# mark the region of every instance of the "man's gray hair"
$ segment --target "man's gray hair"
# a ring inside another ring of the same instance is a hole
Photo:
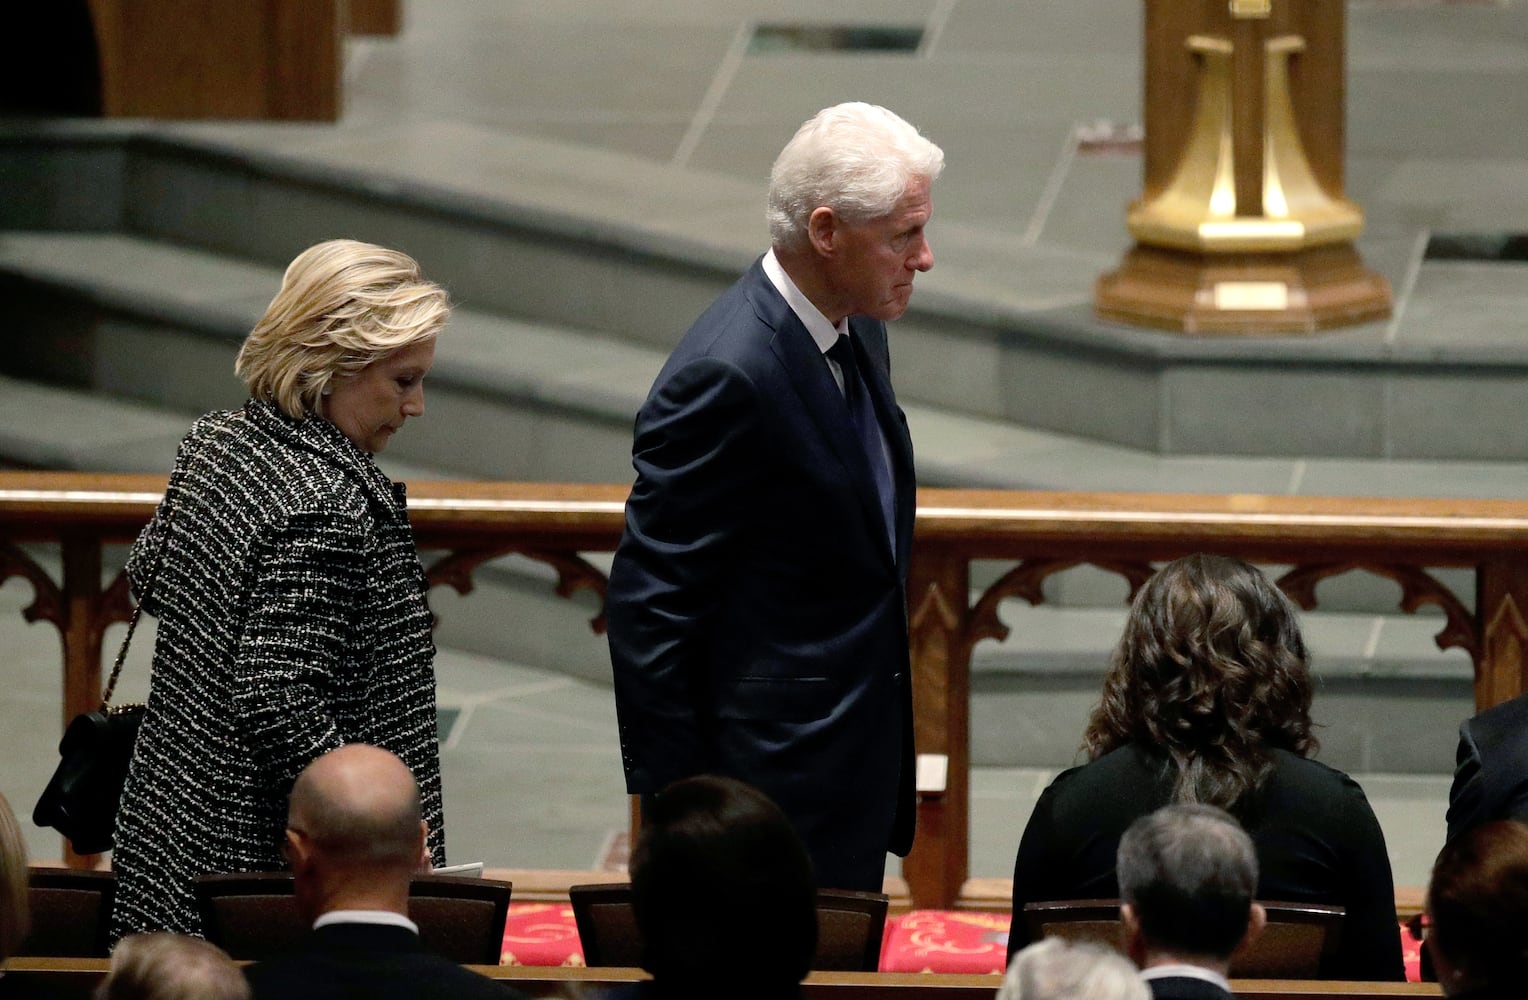
[[[202,939],[165,932],[126,935],[117,944],[111,956],[110,970],[94,992],[94,1000],[250,1000],[250,988],[239,966],[220,948]]]
[[[1150,1000],[1150,990],[1140,977],[1134,964],[1117,951],[1100,944],[1049,937],[1025,947],[1014,956],[994,1000]]]
[[[1134,908],[1148,946],[1181,954],[1229,959],[1246,932],[1258,881],[1258,864],[1252,840],[1234,817],[1223,810],[1204,804],[1173,804],[1138,819],[1124,833],[1117,849],[1116,866],[1121,900]]]
[[[767,214],[772,244],[787,249],[803,249],[808,239],[807,224],[813,211],[824,205],[852,224],[890,215],[914,178],[936,179],[943,168],[944,152],[896,114],[882,107],[852,101],[822,110],[802,125],[777,158],[771,171]]]

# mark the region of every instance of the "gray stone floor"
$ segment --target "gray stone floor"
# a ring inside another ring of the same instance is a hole
[[[390,172],[398,186],[424,180],[470,199],[535,199],[549,214],[574,201],[681,241],[724,232],[741,257],[763,245],[757,219],[768,163],[794,126],[818,108],[842,99],[867,99],[895,108],[945,146],[951,165],[937,192],[936,267],[922,294],[1072,315],[1087,306],[1093,274],[1113,266],[1127,244],[1122,208],[1139,187],[1136,157],[1079,154],[1078,125],[1139,121],[1139,4],[1121,0],[849,0],[826,7],[803,0],[670,0],[666,2],[433,0],[410,5],[401,37],[348,43],[346,112],[339,125],[184,124],[167,129],[338,166],[364,164]],[[1427,232],[1487,232],[1528,226],[1528,4],[1515,0],[1448,5],[1404,0],[1352,0],[1350,30],[1348,193],[1369,212],[1364,257],[1391,279],[1399,298],[1396,318],[1324,340],[1333,357],[1375,347],[1418,358],[1442,349],[1519,354],[1527,286],[1517,272],[1486,264],[1441,264],[1422,260]],[[445,647],[438,666],[442,707],[459,710],[442,743],[453,860],[481,859],[497,867],[591,868],[626,818],[609,690],[597,682]],[[1515,495],[1524,469],[1508,463],[1348,462],[1317,458],[1157,457],[1089,442],[1059,448],[1047,437],[1029,459],[1078,487],[1266,492]],[[0,587],[0,664],[6,672],[0,706],[0,790],[25,813],[53,765],[60,709],[56,642],[48,626],[22,623],[23,584]],[[1450,759],[1435,751],[1436,765],[1417,774],[1358,771],[1385,828],[1399,884],[1421,885],[1442,836]],[[1005,877],[1032,801],[1056,769],[983,766],[975,770],[972,874]],[[749,53],[747,27],[758,21],[917,25],[927,33],[917,56]],[[1095,654],[1100,623],[1083,616],[1049,622],[1052,643]],[[662,203],[637,202],[595,183],[609,168],[652,177]],[[1334,644],[1373,651],[1390,625],[1355,621]],[[129,687],[143,683],[149,634],[141,636]],[[33,854],[56,857],[57,839],[32,829]],[[1508,396],[1493,420],[1517,420],[1518,399]],[[1452,738],[1445,723],[1427,737],[1446,751]],[[929,422],[930,443],[959,449]],[[1328,745],[1343,745],[1347,731],[1330,732]]]

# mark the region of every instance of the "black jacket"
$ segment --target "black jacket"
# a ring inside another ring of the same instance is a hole
[[[354,923],[328,925],[312,932],[300,952],[253,964],[244,969],[255,1000],[344,1000],[368,998],[379,1000],[511,1000],[524,994],[423,949],[416,935],[404,927]]]
[[[1447,821],[1447,838],[1451,840],[1460,833],[1491,820],[1507,819],[1528,821],[1528,695],[1522,695],[1484,711],[1461,724],[1455,775],[1451,789]]]
[[[1323,978],[1380,981],[1402,981],[1404,974],[1392,875],[1382,831],[1360,787],[1346,775],[1321,763],[1277,750],[1273,771],[1239,816],[1254,843],[1260,867],[1259,900],[1337,904],[1347,909],[1336,959],[1322,970]],[[1128,745],[1059,775],[1041,796],[1023,835],[1016,858],[1010,955],[1029,941],[1021,915],[1026,902],[1119,897],[1114,861],[1120,837],[1133,821],[1172,801],[1170,761],[1136,745]]]
[[[145,612],[158,618],[147,711],[135,746],[118,818],[113,867],[118,875],[112,936],[141,931],[201,932],[190,883],[197,874],[281,869],[287,794],[296,775],[318,755],[353,741],[381,746],[400,756],[418,780],[434,863],[445,860],[430,609],[401,485],[395,485],[329,421],[316,417],[294,422],[268,403],[251,401],[241,410],[201,418],[181,446],[166,499],[135,544],[126,569]]]
[[[1153,1000],[1234,1000],[1234,994],[1225,990],[1215,983],[1189,976],[1169,976],[1161,978],[1148,979],[1147,984],[1151,991]]]

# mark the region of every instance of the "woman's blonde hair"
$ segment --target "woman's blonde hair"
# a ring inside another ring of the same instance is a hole
[[[6,799],[0,794],[0,962],[15,952],[26,938],[30,928],[28,894],[28,863],[21,829]]]
[[[273,402],[288,416],[299,420],[313,410],[331,379],[359,371],[380,358],[439,334],[451,312],[445,291],[421,276],[417,262],[402,252],[354,240],[330,240],[306,249],[288,266],[280,289],[245,341],[234,366],[254,398]]]

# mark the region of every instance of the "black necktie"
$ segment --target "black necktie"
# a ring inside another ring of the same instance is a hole
[[[837,363],[842,373],[844,394],[852,426],[867,458],[880,504],[888,537],[895,553],[895,495],[879,428],[868,392],[859,372],[850,338],[841,333],[834,345],[827,351],[827,355]]]

